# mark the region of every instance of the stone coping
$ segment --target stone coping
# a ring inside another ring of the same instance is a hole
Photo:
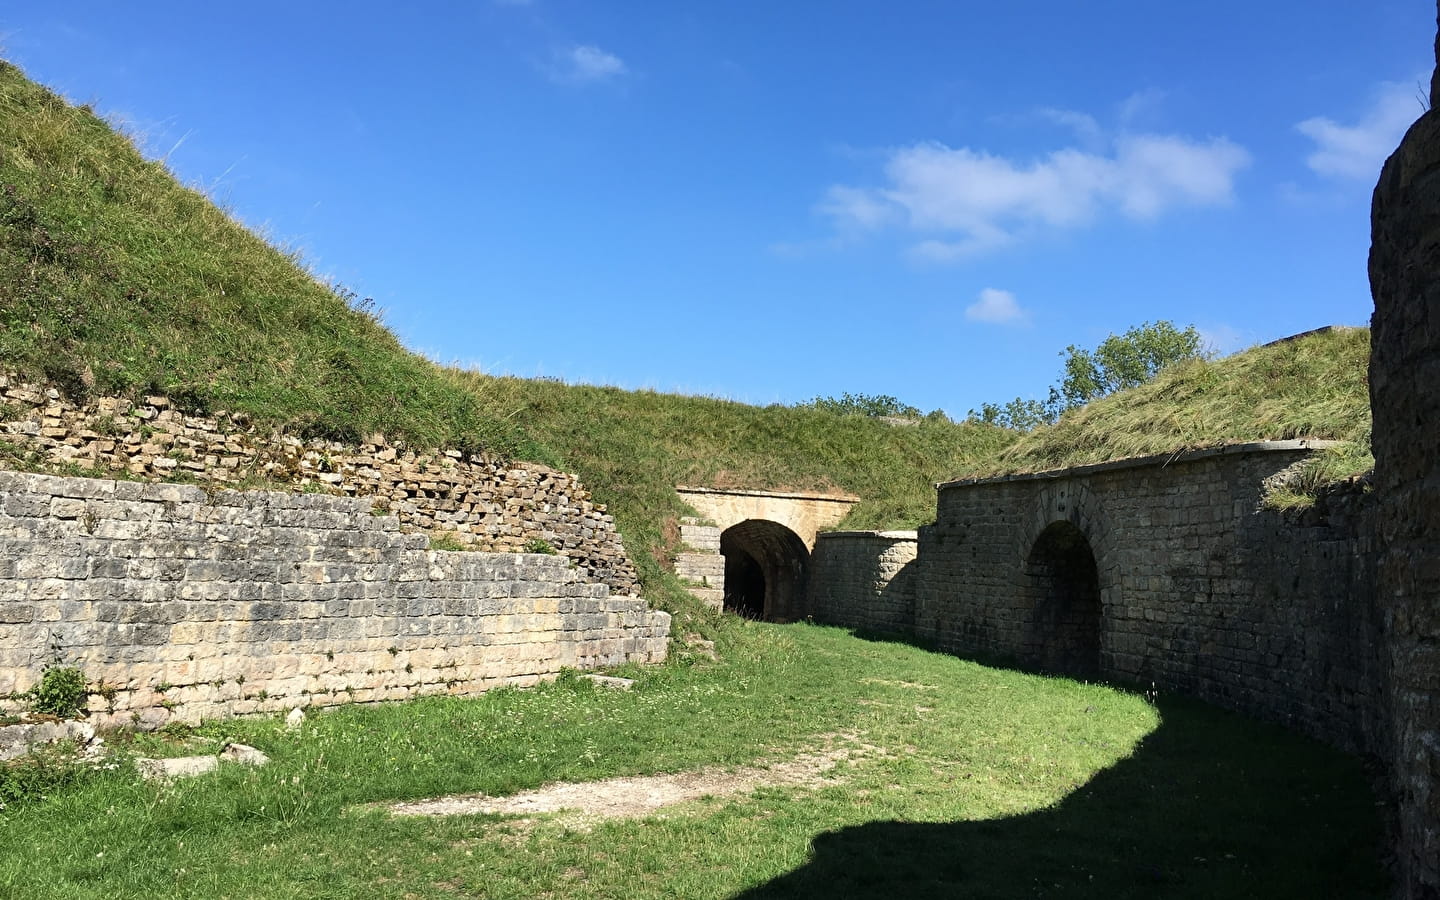
[[[904,542],[913,542],[918,540],[918,531],[904,530],[868,531],[852,530],[821,532],[816,537],[820,539],[831,538],[853,538],[857,537],[870,538],[876,538]]]
[[[1359,330],[1362,326],[1334,324],[1312,329],[1280,338],[1260,345],[1262,349],[1281,345],[1316,335]]]
[[[1213,447],[1121,459],[1038,472],[1020,473],[940,482],[935,485],[937,490],[1009,482],[1058,479],[1118,470],[1184,463],[1212,457],[1272,452],[1318,451],[1345,444],[1346,441],[1311,439],[1242,442]]]
[[[811,500],[852,504],[860,502],[859,496],[844,494],[829,494],[800,492],[744,490],[686,486],[677,486],[676,491],[680,493],[690,493],[732,496],[739,496],[796,500]]]

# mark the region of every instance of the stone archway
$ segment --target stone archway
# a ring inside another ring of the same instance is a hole
[[[1036,538],[1025,563],[1024,575],[1029,611],[1022,652],[1024,662],[1045,671],[1081,678],[1097,678],[1101,672],[1101,642],[1103,615],[1098,569],[1094,551],[1084,532],[1067,520],[1052,522]]]
[[[751,618],[785,622],[792,618],[804,599],[811,554],[802,539],[786,526],[770,520],[748,519],[725,529],[720,536],[720,551],[725,560],[724,595],[723,605],[726,610]]]
[[[811,557],[819,531],[839,523],[858,499],[850,495],[756,491],[680,486],[676,493],[697,515],[680,519],[681,547],[674,557],[674,570],[696,597],[715,609],[729,609],[751,617],[783,622],[804,617],[805,588]]]

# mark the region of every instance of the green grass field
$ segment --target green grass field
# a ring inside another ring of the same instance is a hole
[[[0,808],[0,895],[8,897],[722,898],[727,897],[1380,897],[1386,888],[1378,857],[1378,816],[1358,760],[1272,727],[1193,703],[1013,672],[833,628],[746,624],[727,635],[724,662],[637,670],[633,692],[611,691],[572,677],[535,690],[342,709],[312,717],[298,734],[270,718],[217,722],[187,736],[136,736],[125,752],[211,752],[229,737],[271,753],[273,763],[164,784],[137,781],[127,764]],[[871,748],[810,785],[769,786],[725,797],[705,797],[640,818],[575,826],[549,817],[527,822],[505,817],[399,818],[373,804],[465,792],[504,794],[552,782],[776,762],[828,745],[838,734]]]

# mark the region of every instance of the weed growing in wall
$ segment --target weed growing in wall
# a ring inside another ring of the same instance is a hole
[[[34,711],[66,718],[78,715],[84,710],[87,696],[86,682],[82,672],[74,666],[50,666],[45,669],[41,679],[28,693],[29,702]]]
[[[452,552],[463,551],[467,549],[466,545],[461,542],[456,534],[451,532],[430,535],[429,549],[439,551],[448,551]]]
[[[34,712],[68,718],[80,715],[87,708],[88,690],[85,677],[79,668],[64,664],[62,643],[58,632],[53,632],[50,646],[52,660],[46,666],[38,683],[24,695]]]

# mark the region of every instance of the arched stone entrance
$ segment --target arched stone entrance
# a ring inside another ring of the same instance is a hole
[[[720,535],[720,550],[725,561],[724,606],[726,610],[751,618],[778,621],[788,621],[804,599],[810,559],[810,553],[803,540],[786,526],[770,520],[748,519],[726,529]]]
[[[675,572],[698,598],[717,610],[722,607],[755,618],[788,621],[803,617],[810,556],[820,529],[838,524],[859,498],[847,495],[752,491],[678,486],[678,496],[693,509],[697,515],[680,519],[681,547],[674,557]]]
[[[1095,554],[1087,537],[1076,525],[1064,520],[1052,523],[1040,532],[1026,560],[1024,576],[1029,603],[1029,619],[1025,633],[1023,661],[1042,670],[1082,678],[1095,678],[1101,674],[1100,652],[1103,609]]]

